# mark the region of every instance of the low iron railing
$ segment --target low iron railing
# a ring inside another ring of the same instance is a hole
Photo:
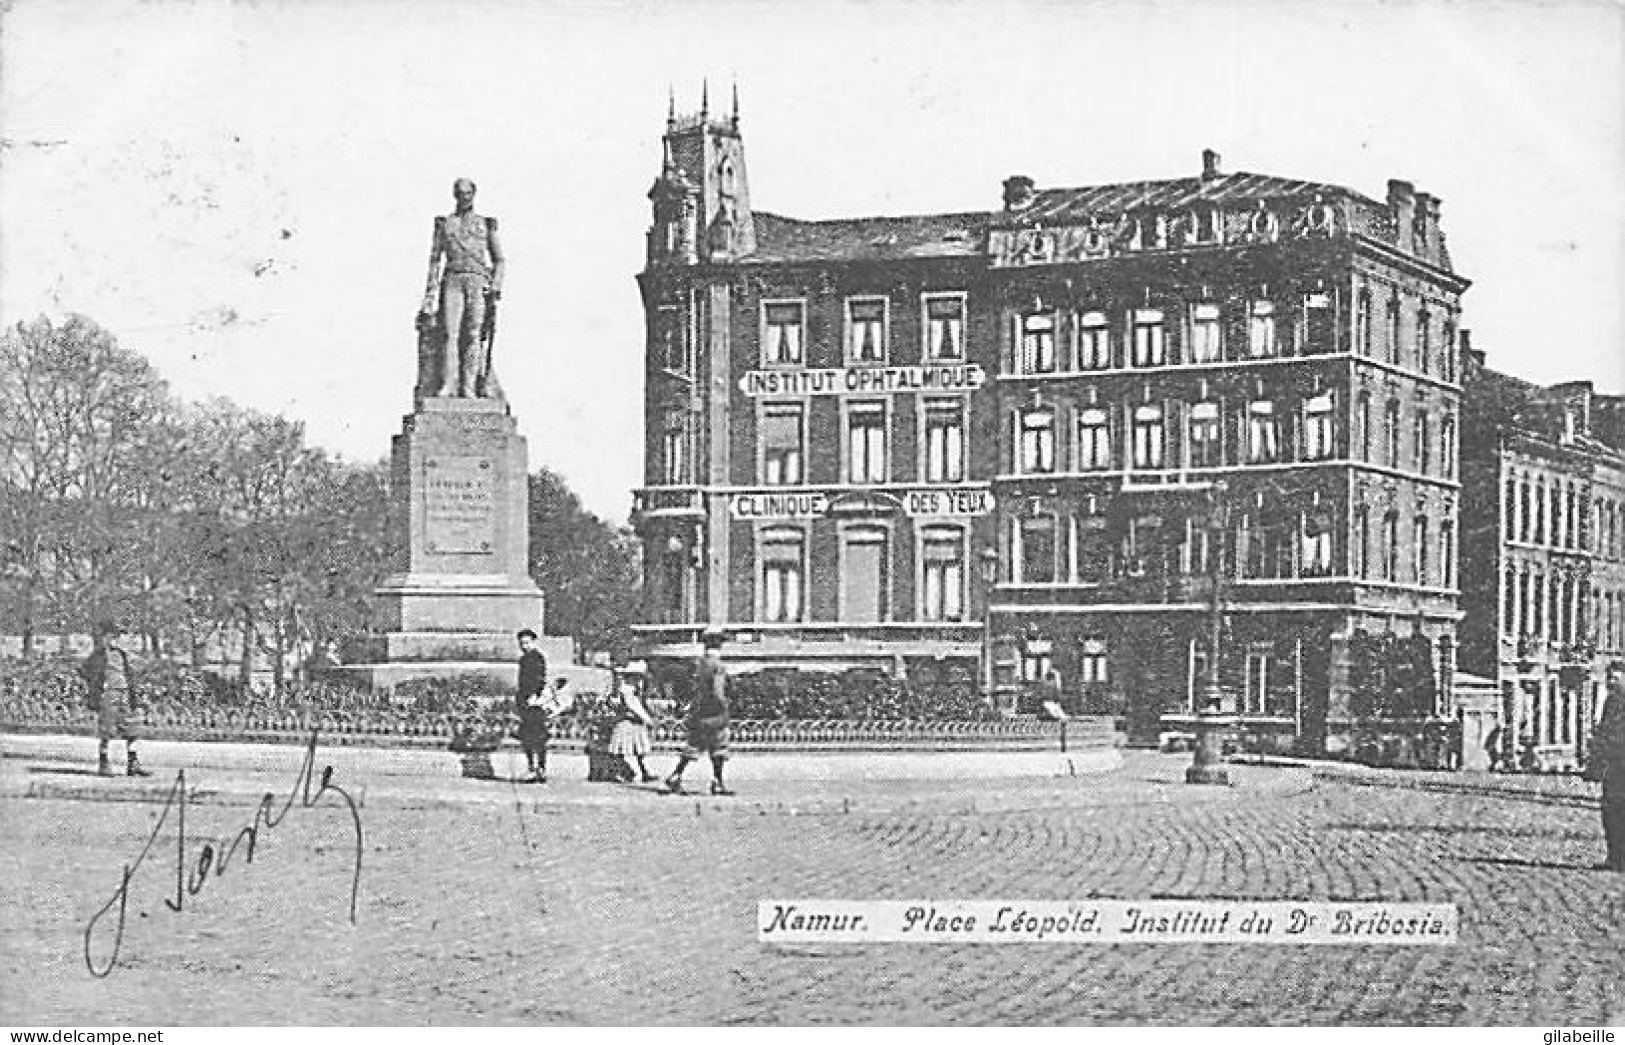
[[[518,719],[511,712],[496,709],[458,714],[379,710],[353,711],[252,709],[182,706],[157,702],[136,711],[141,733],[151,739],[296,743],[318,730],[328,744],[363,746],[448,747],[455,741],[492,744],[515,734]],[[1023,717],[995,721],[741,720],[730,723],[730,744],[740,748],[819,750],[1052,750],[1061,746],[1062,724]],[[0,732],[94,735],[97,713],[88,706],[27,696],[0,699]],[[1117,741],[1111,719],[1102,717],[1074,720],[1066,725],[1070,747],[1109,746]],[[570,716],[555,723],[553,738],[562,747],[583,746],[602,723]],[[655,745],[670,748],[681,746],[685,735],[681,720],[660,719],[650,728]]]

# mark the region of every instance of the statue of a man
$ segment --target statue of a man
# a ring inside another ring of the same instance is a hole
[[[506,266],[494,218],[480,216],[472,209],[477,186],[471,179],[458,178],[453,187],[455,210],[449,215],[436,217],[426,290],[420,311],[421,317],[430,317],[438,310],[444,338],[437,395],[471,397],[497,394],[485,334],[488,305],[499,299]]]

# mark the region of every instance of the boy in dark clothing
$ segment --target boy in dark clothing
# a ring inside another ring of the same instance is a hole
[[[712,795],[727,796],[734,793],[725,786],[723,775],[728,752],[728,736],[729,708],[726,693],[726,672],[721,659],[723,636],[720,631],[708,630],[703,637],[704,653],[697,667],[694,699],[688,710],[685,721],[687,737],[677,765],[665,782],[670,793],[683,793],[681,777],[688,764],[706,754],[710,756],[714,777],[709,789]]]
[[[521,652],[518,664],[519,673],[516,703],[520,721],[519,738],[526,754],[530,780],[537,783],[546,782],[546,765],[547,745],[550,739],[551,713],[547,705],[547,664],[545,658],[536,646],[537,634],[528,628],[516,633]]]

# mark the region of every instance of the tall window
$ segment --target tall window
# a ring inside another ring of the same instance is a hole
[[[1165,362],[1164,316],[1162,311],[1153,309],[1140,309],[1133,312],[1133,365],[1137,367],[1161,366]]]
[[[1354,319],[1354,340],[1356,352],[1363,356],[1371,356],[1371,326],[1372,300],[1369,288],[1362,288],[1358,295]]]
[[[1019,562],[1021,570],[1020,579],[1022,583],[1053,583],[1056,579],[1056,557],[1055,523],[1053,517],[1040,517],[1020,520],[1018,529],[1020,549]]]
[[[1389,581],[1398,581],[1399,556],[1398,515],[1393,511],[1385,515],[1383,523],[1382,552],[1383,579]]]
[[[1413,578],[1415,584],[1424,585],[1430,582],[1429,543],[1429,522],[1425,516],[1418,516],[1414,519],[1413,528],[1414,567]]]
[[[663,441],[664,481],[668,484],[682,484],[690,481],[690,465],[687,432],[687,416],[685,411],[667,411],[664,417]]]
[[[921,618],[928,621],[960,621],[964,619],[965,602],[964,542],[960,531],[946,528],[929,528],[924,531],[922,550],[922,569]]]
[[[1302,515],[1300,553],[1301,571],[1304,576],[1325,577],[1330,574],[1332,562],[1332,541],[1329,520],[1323,513],[1313,510]]]
[[[1096,311],[1079,313],[1078,320],[1079,367],[1083,369],[1106,369],[1112,366],[1110,327],[1106,314]]]
[[[1104,409],[1088,408],[1078,412],[1078,469],[1083,471],[1110,469],[1112,462],[1111,445],[1108,414]]]
[[[1135,468],[1144,469],[1162,468],[1164,459],[1164,443],[1165,433],[1162,407],[1154,404],[1143,404],[1133,409],[1133,460]]]
[[[1222,353],[1221,322],[1219,305],[1209,303],[1199,303],[1191,306],[1189,362],[1198,363],[1208,363],[1220,360]]]
[[[847,480],[853,483],[881,483],[886,481],[886,412],[884,403],[859,402],[849,404],[847,412],[848,437]]]
[[[1255,359],[1276,355],[1276,320],[1273,302],[1266,300],[1253,301],[1249,311],[1249,355]]]
[[[662,554],[660,577],[662,622],[667,623],[681,623],[687,621],[687,591],[689,571],[689,559],[684,550]]]
[[[687,349],[681,312],[676,306],[662,305],[658,310],[656,321],[656,337],[659,344],[663,368],[674,373],[688,373]]]
[[[1368,562],[1370,539],[1370,514],[1368,506],[1360,505],[1355,511],[1355,528],[1354,539],[1350,549],[1351,561],[1350,566],[1351,574],[1357,578],[1365,578],[1369,577]]]
[[[1371,458],[1372,435],[1371,422],[1371,402],[1369,393],[1363,391],[1359,394],[1356,420],[1359,430],[1360,447],[1359,451],[1361,460],[1370,462]]]
[[[1212,566],[1209,556],[1212,554],[1214,543],[1205,519],[1187,517],[1185,521],[1185,530],[1181,550],[1181,571],[1187,575],[1207,576]]]
[[[1019,455],[1020,471],[1027,473],[1049,473],[1055,470],[1055,451],[1054,413],[1047,409],[1032,409],[1021,412],[1019,419]]]
[[[1419,411],[1416,416],[1414,425],[1413,446],[1413,456],[1414,470],[1420,474],[1427,474],[1430,446],[1430,428],[1428,416],[1425,412]]]
[[[1335,453],[1333,399],[1330,391],[1304,401],[1304,437],[1303,454],[1305,459],[1316,460],[1330,457]]]
[[[1044,313],[1027,314],[1022,318],[1021,369],[1023,373],[1049,373],[1056,371],[1055,334],[1055,322],[1052,314]]]
[[[1083,640],[1078,660],[1079,682],[1085,687],[1103,684],[1108,681],[1108,654],[1105,640],[1098,637],[1090,637]]]
[[[1456,381],[1456,335],[1454,322],[1447,319],[1442,326],[1440,345],[1440,373],[1444,380],[1451,382]]]
[[[965,297],[958,295],[925,297],[926,325],[925,357],[929,360],[956,360],[965,358],[963,338],[965,305]]]
[[[1250,402],[1247,408],[1248,442],[1248,458],[1250,463],[1265,463],[1279,460],[1279,427],[1273,404],[1269,399]]]
[[[962,400],[928,401],[925,405],[924,475],[927,482],[959,482],[965,478],[964,408]]]
[[[1546,544],[1547,520],[1547,509],[1546,486],[1543,479],[1537,479],[1534,488],[1534,510],[1532,523],[1531,542],[1539,544]]]
[[[1223,464],[1222,451],[1220,410],[1217,403],[1209,401],[1192,404],[1189,413],[1189,432],[1190,464],[1195,467],[1217,467]]]
[[[1390,400],[1386,406],[1384,424],[1384,436],[1386,452],[1386,463],[1392,467],[1398,467],[1400,463],[1400,429],[1399,425],[1400,409],[1397,400]]]
[[[773,404],[763,408],[761,442],[763,449],[763,463],[762,482],[766,485],[794,485],[804,482],[803,460],[803,407],[799,404]]]
[[[861,364],[884,363],[886,358],[886,324],[887,302],[884,298],[859,298],[847,300],[847,358],[852,362]]]
[[[766,622],[796,622],[803,619],[804,537],[798,529],[769,530],[762,539],[762,615]]]
[[[1415,338],[1417,362],[1417,368],[1424,373],[1428,372],[1431,367],[1432,346],[1431,341],[1431,315],[1425,307],[1418,311],[1416,322]]]
[[[804,360],[804,306],[802,302],[764,303],[764,362],[769,365],[801,365]]]
[[[1400,327],[1400,304],[1397,294],[1388,301],[1386,313],[1386,327],[1388,358],[1388,362],[1394,365],[1399,365],[1401,356]]]
[[[1439,544],[1439,553],[1441,585],[1446,588],[1455,588],[1455,577],[1456,556],[1455,543],[1455,529],[1453,520],[1445,520],[1441,522]]]
[[[1329,292],[1317,291],[1304,294],[1301,331],[1302,351],[1306,353],[1329,353],[1336,349],[1336,334],[1332,296]]]
[[[1440,433],[1440,472],[1446,478],[1454,478],[1457,464],[1456,423],[1453,416],[1447,415],[1441,420]]]

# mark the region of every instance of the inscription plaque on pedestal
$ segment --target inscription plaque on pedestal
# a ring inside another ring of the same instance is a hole
[[[424,458],[422,484],[424,500],[425,549],[435,554],[489,554],[495,547],[494,461],[488,456],[437,456]]]

